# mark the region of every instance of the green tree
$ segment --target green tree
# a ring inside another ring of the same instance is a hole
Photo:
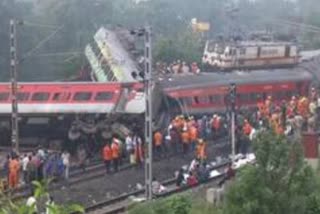
[[[154,56],[156,61],[163,61],[171,63],[174,60],[178,59],[189,62],[194,62],[192,61],[200,62],[203,51],[203,48],[201,42],[200,36],[191,32],[186,28],[184,32],[172,37],[165,37],[159,38],[156,42],[154,50]]]
[[[256,164],[245,167],[237,176],[237,180],[228,192],[224,209],[224,214],[257,214],[279,214],[288,213],[292,214],[317,213],[319,209],[319,185],[313,171],[304,161],[301,145],[299,142],[290,142],[285,137],[277,136],[272,133],[266,132],[260,134],[254,143],[254,149],[256,156]]]

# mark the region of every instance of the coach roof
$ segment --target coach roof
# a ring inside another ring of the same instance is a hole
[[[180,89],[205,86],[220,85],[227,85],[233,83],[241,85],[241,84],[256,83],[271,83],[276,82],[291,81],[312,80],[313,76],[307,71],[302,68],[297,68],[293,69],[285,69],[269,70],[245,71],[238,71],[221,73],[201,73],[198,75],[174,75],[170,77],[163,79],[160,83],[165,90]]]

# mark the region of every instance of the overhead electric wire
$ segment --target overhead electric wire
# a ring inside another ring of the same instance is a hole
[[[36,47],[35,47],[25,54],[22,58],[22,60],[24,60],[29,57],[32,56],[33,53],[38,49],[45,43],[51,39],[53,37],[62,29],[63,29],[64,25],[63,25],[58,28],[48,36],[37,44]]]

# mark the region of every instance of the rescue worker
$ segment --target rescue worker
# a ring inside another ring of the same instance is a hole
[[[243,134],[247,136],[249,136],[252,130],[252,127],[247,119],[244,120],[243,130]]]
[[[160,131],[161,130],[159,130],[155,132],[154,135],[154,140],[155,150],[157,154],[158,157],[161,157],[162,152],[163,136]]]
[[[190,140],[192,151],[194,151],[197,143],[198,135],[198,131],[196,127],[195,126],[191,126],[189,129],[189,134]]]
[[[13,189],[17,188],[19,179],[18,175],[19,173],[20,168],[20,164],[18,160],[18,157],[15,157],[11,159],[9,163],[9,186],[12,190]]]
[[[308,98],[307,98],[303,96],[303,97],[300,98],[297,105],[297,110],[298,114],[300,114],[303,118],[307,119],[309,112],[309,108],[308,110],[309,105],[309,101]]]
[[[215,114],[214,116],[213,114],[212,124],[213,138],[216,139],[214,138],[218,137],[221,123],[220,117],[219,116]]]
[[[199,161],[203,161],[207,158],[206,153],[206,144],[203,139],[199,139],[198,142],[196,151],[196,155],[197,159],[201,160]]]
[[[264,117],[269,118],[270,115],[272,111],[272,103],[273,105],[272,100],[272,96],[268,96],[265,102],[264,111]]]
[[[107,175],[110,171],[110,166],[113,159],[113,153],[111,148],[109,144],[106,144],[103,149],[103,157],[105,165]]]
[[[118,172],[119,161],[120,155],[120,146],[117,140],[114,137],[112,144],[111,143],[112,157],[113,167],[115,172]]]
[[[135,134],[133,137],[134,153],[135,157],[135,161],[138,166],[142,164],[144,160],[144,156],[143,147],[142,141],[138,134]]]
[[[187,154],[187,153],[189,149],[190,138],[189,134],[187,130],[186,130],[182,132],[181,135],[182,144],[183,150],[183,154]]]

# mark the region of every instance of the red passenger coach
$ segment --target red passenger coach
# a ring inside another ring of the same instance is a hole
[[[241,71],[226,73],[211,73],[192,76],[173,76],[171,79],[162,81],[162,86],[168,98],[170,107],[174,111],[190,114],[194,114],[209,113],[226,110],[226,104],[225,100],[228,93],[230,84],[234,82],[237,86],[237,108],[246,108],[255,107],[258,101],[270,95],[273,97],[274,102],[279,102],[290,99],[294,95],[308,95],[310,85],[312,81],[312,75],[308,72],[304,70],[294,69],[290,70],[263,70],[255,72],[241,72]]]
[[[119,100],[121,89],[121,84],[117,83],[102,83],[82,82],[84,83],[67,82],[57,83],[53,82],[51,83],[19,83],[18,88],[18,93],[17,97],[18,101],[18,109],[20,114],[53,114],[58,113],[65,114],[74,113],[78,114],[93,113],[108,113],[112,111]],[[10,114],[11,110],[10,83],[2,83],[0,86],[0,114]]]

